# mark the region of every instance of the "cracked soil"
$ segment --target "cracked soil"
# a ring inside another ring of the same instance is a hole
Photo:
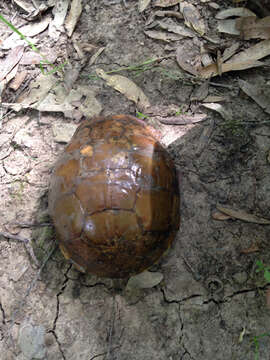
[[[220,221],[212,217],[218,203],[270,219],[270,166],[269,162],[270,138],[269,116],[256,103],[239,91],[237,84],[238,78],[253,82],[270,81],[270,74],[260,68],[218,76],[213,82],[228,86],[211,87],[212,94],[227,97],[226,107],[232,111],[232,121],[226,121],[217,113],[209,111],[207,120],[191,125],[167,125],[160,130],[164,133],[171,132],[178,135],[168,147],[179,171],[181,202],[181,226],[173,247],[150,271],[161,271],[165,279],[154,288],[127,293],[123,284],[117,285],[112,280],[81,274],[65,261],[57,248],[41,271],[31,258],[29,247],[24,242],[0,237],[0,360],[28,359],[18,344],[23,323],[46,329],[42,344],[45,354],[42,358],[50,360],[211,360],[237,360],[270,359],[270,312],[267,294],[268,286],[261,273],[256,273],[256,260],[270,266],[270,226],[232,219]],[[59,113],[27,110],[17,113],[12,113],[3,119],[0,137],[0,230],[30,240],[36,236],[36,228],[31,227],[40,212],[46,213],[48,185],[53,164],[65,146],[54,141],[52,126],[56,121],[62,124],[75,122]],[[143,31],[145,17],[137,12],[137,1],[127,0],[125,8],[121,2],[93,1],[82,14],[75,35],[82,41],[106,47],[94,66],[84,68],[76,83],[91,86],[102,106],[102,115],[122,113],[135,115],[136,107],[132,102],[108,86],[100,79],[95,79],[90,84],[87,76],[98,66],[108,70],[140,62],[155,56],[164,57],[169,50],[160,41],[147,38]],[[179,71],[178,65],[168,55],[159,66],[132,78],[148,97],[153,105],[185,104],[187,111],[200,105],[189,100],[197,85],[191,82],[163,75]],[[71,41],[62,33],[57,43],[42,34],[45,45],[74,58]]]

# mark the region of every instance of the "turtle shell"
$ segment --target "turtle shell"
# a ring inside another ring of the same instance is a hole
[[[179,190],[175,166],[167,151],[155,138],[153,129],[134,117],[125,115],[119,115],[108,117],[98,117],[82,121],[56,164],[51,181],[49,193],[49,211],[54,223],[61,250],[65,257],[70,260],[82,271],[102,277],[124,278],[143,271],[157,261],[170,246],[179,227]]]

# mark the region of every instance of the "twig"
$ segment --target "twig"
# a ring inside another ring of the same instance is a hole
[[[227,88],[231,90],[235,87],[231,86],[233,85],[221,84],[213,82],[209,82],[209,84],[213,86]]]
[[[19,222],[15,222],[15,225],[22,227],[20,228],[24,228],[41,227],[46,227],[50,226],[51,227],[53,226],[52,223],[46,222],[39,223],[39,222],[34,223],[28,222],[21,223]]]
[[[29,243],[29,239],[21,237],[22,236],[17,235],[13,235],[7,232],[0,232],[0,236],[2,236],[8,239],[9,239],[25,243]]]

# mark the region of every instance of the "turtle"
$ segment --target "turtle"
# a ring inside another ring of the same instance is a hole
[[[155,130],[143,121],[130,115],[121,114],[108,116],[98,116],[83,120],[76,130],[70,141],[56,163],[51,178],[48,198],[49,212],[54,224],[60,249],[66,259],[70,260],[79,271],[102,277],[116,279],[128,278],[147,269],[157,262],[171,245],[177,233],[180,223],[180,199],[178,178],[175,165],[166,148],[158,141]]]

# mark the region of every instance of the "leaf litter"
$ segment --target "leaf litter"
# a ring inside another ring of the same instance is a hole
[[[139,108],[139,109],[143,111],[144,110],[150,106],[150,104],[149,100],[142,90],[131,80],[121,75],[108,75],[104,70],[100,69],[96,69],[96,71],[97,75],[101,77],[102,79],[106,81],[107,84],[124,95],[130,100],[134,102]]]
[[[46,94],[46,90],[44,93],[41,85],[41,97],[38,97],[36,93],[34,92],[33,92],[27,95],[29,96],[23,99],[26,100],[25,104],[29,103],[29,107],[37,108],[41,111],[45,110],[49,108],[53,110],[50,111],[63,111],[66,116],[67,111],[72,111],[75,109],[73,108],[65,108],[66,104],[65,105],[59,104],[59,99],[62,101],[62,95],[58,97],[57,97],[58,91],[55,91],[54,87],[55,83],[53,83],[51,88],[47,90],[47,96],[45,96]],[[128,81],[121,79],[118,75],[118,79],[114,78],[115,81],[117,79],[116,83],[112,81],[112,77],[108,78],[109,77],[103,79],[109,83],[107,84],[113,87],[118,91],[122,92],[126,97],[133,101],[137,104],[140,104],[140,100],[138,99],[142,98],[145,100],[144,96],[145,96],[143,92],[142,91],[143,95],[142,96],[139,88],[138,93],[136,87],[135,86],[135,90],[130,92],[128,89],[129,86],[133,87],[132,83]],[[225,72],[223,68],[223,65],[227,60],[232,58],[236,51],[240,48],[239,43],[236,49],[231,49],[231,53],[230,51],[225,57],[225,53],[226,49],[225,49],[223,54],[222,55],[219,59],[219,65],[217,62],[215,70],[217,74],[218,75],[222,76],[222,73]],[[190,58],[186,57],[186,63],[190,63],[190,69],[192,69],[193,65],[196,70],[194,70],[188,71],[192,74],[196,76],[200,75],[200,68],[197,66],[199,62],[199,56],[201,56],[201,63],[205,66],[206,66],[204,61],[202,59],[202,54],[199,54],[196,58],[191,61],[190,62]],[[177,34],[180,24],[175,24],[177,25],[172,25],[172,27],[163,27],[162,31],[163,30],[165,30],[172,33],[173,34],[168,35],[168,33],[165,41],[169,43],[171,41],[178,41],[180,38],[173,37],[174,33]],[[149,287],[149,288],[156,285],[162,280],[162,276],[161,275],[160,279],[151,279],[146,278],[146,282],[145,280],[142,281],[142,285],[135,285],[140,288]],[[73,91],[72,87],[73,85],[76,80],[72,81],[69,90],[72,94],[69,98],[67,96],[68,102],[69,104],[76,103],[80,102],[80,94],[72,92]],[[195,31],[200,35],[204,35],[203,30],[203,26],[196,28],[199,22],[196,20],[193,25],[191,20],[189,20],[192,25],[193,26],[188,26],[194,30],[194,32],[193,36],[196,37]],[[157,1],[156,4],[163,4],[161,5],[155,5],[157,6],[164,7],[164,8],[172,6],[172,4],[177,5],[178,5],[179,1],[175,2],[171,1]],[[70,36],[72,36],[72,32],[73,33],[76,26],[77,20],[78,22],[79,16],[77,15],[75,16],[74,17],[75,21],[71,25],[69,29]],[[176,124],[175,120],[179,119],[182,117],[180,115],[168,117],[170,116],[168,114],[167,119],[167,125],[171,120],[171,124]],[[254,220],[254,218],[255,217],[250,217],[250,214],[246,215],[246,213],[240,215],[245,221],[246,221]],[[247,86],[242,83],[239,82],[239,84],[243,91],[245,91],[248,95],[248,91],[246,91]],[[245,39],[245,35],[247,37],[247,30],[245,30],[245,34],[241,34],[241,28],[237,30],[239,30],[241,38]],[[238,70],[241,66],[237,65],[235,65],[235,67],[230,69],[229,66],[227,71],[231,71],[238,68]],[[261,66],[264,64],[262,63],[256,62],[256,60],[255,59],[254,66]],[[178,60],[179,58],[183,59],[184,55],[180,53],[180,50],[179,53]],[[165,117],[160,120],[161,122],[166,123],[166,114]],[[231,214],[239,216],[239,211],[238,211],[231,213]],[[90,101],[95,98],[92,92],[92,96],[89,97]],[[168,10],[168,14],[164,15],[164,17],[170,16],[174,15],[169,15],[169,11]],[[146,96],[147,101],[144,102],[148,104],[149,104],[149,100]],[[244,69],[247,64],[242,64],[242,67]],[[267,109],[267,107],[265,107],[265,101],[262,105],[262,106]],[[232,215],[224,215],[230,218],[232,217]],[[240,22],[239,20],[238,23],[236,21],[236,28]],[[82,91],[83,94],[87,94],[87,91]],[[211,74],[212,75],[208,76],[206,77],[209,78],[215,75]],[[148,6],[150,2],[151,1],[148,1],[146,6]],[[247,84],[251,87],[255,85]],[[255,95],[260,98],[260,94]],[[57,96],[54,97],[54,92],[55,92]],[[254,96],[254,95],[250,95],[251,92],[249,92],[249,96]],[[43,100],[42,97],[44,94],[45,98]],[[176,29],[176,31],[172,31],[171,29]],[[158,24],[161,28],[163,26],[159,24]],[[129,84],[126,86],[122,85],[124,84]],[[44,85],[41,80],[41,83],[44,87]],[[255,220],[259,219],[256,216]],[[130,79],[123,77],[122,77],[128,80]],[[199,96],[198,98],[198,102],[200,100]],[[194,118],[195,120],[196,118],[196,113]],[[256,30],[248,30],[251,31],[251,32]],[[196,43],[197,42],[194,42],[194,47]],[[177,14],[179,13],[175,12],[173,13]],[[256,49],[252,51],[256,52]],[[177,62],[180,64],[180,60]],[[60,29],[62,25],[63,24],[58,28]],[[48,80],[49,77],[45,78]],[[252,222],[256,222],[257,221],[250,221]],[[182,15],[179,12],[180,16]],[[247,58],[249,57],[246,54]],[[236,64],[237,64],[237,60],[236,59]],[[56,107],[54,106],[59,106],[60,107]],[[186,29],[187,31],[190,29]],[[254,36],[254,32],[253,34],[252,36]],[[246,61],[242,61],[243,63]],[[250,67],[252,67],[250,63]],[[38,78],[39,82],[40,78]],[[248,218],[249,220],[245,220]],[[150,274],[151,276],[152,278],[152,274]],[[177,18],[177,16],[174,16],[175,17]],[[156,38],[158,39],[157,35]],[[238,55],[241,54],[240,52]],[[20,103],[23,104],[24,102]],[[18,3],[19,0],[17,0]],[[52,91],[52,93],[49,92]],[[140,96],[138,94],[139,92]],[[204,98],[204,96],[201,97]],[[65,15],[64,18],[66,17]],[[194,39],[197,40],[196,38]]]
[[[270,224],[270,220],[268,219],[263,218],[250,213],[246,212],[242,210],[236,210],[232,208],[225,207],[218,204],[216,207],[218,208],[216,209],[227,215],[233,218],[248,222],[260,224],[264,225],[268,225]]]

